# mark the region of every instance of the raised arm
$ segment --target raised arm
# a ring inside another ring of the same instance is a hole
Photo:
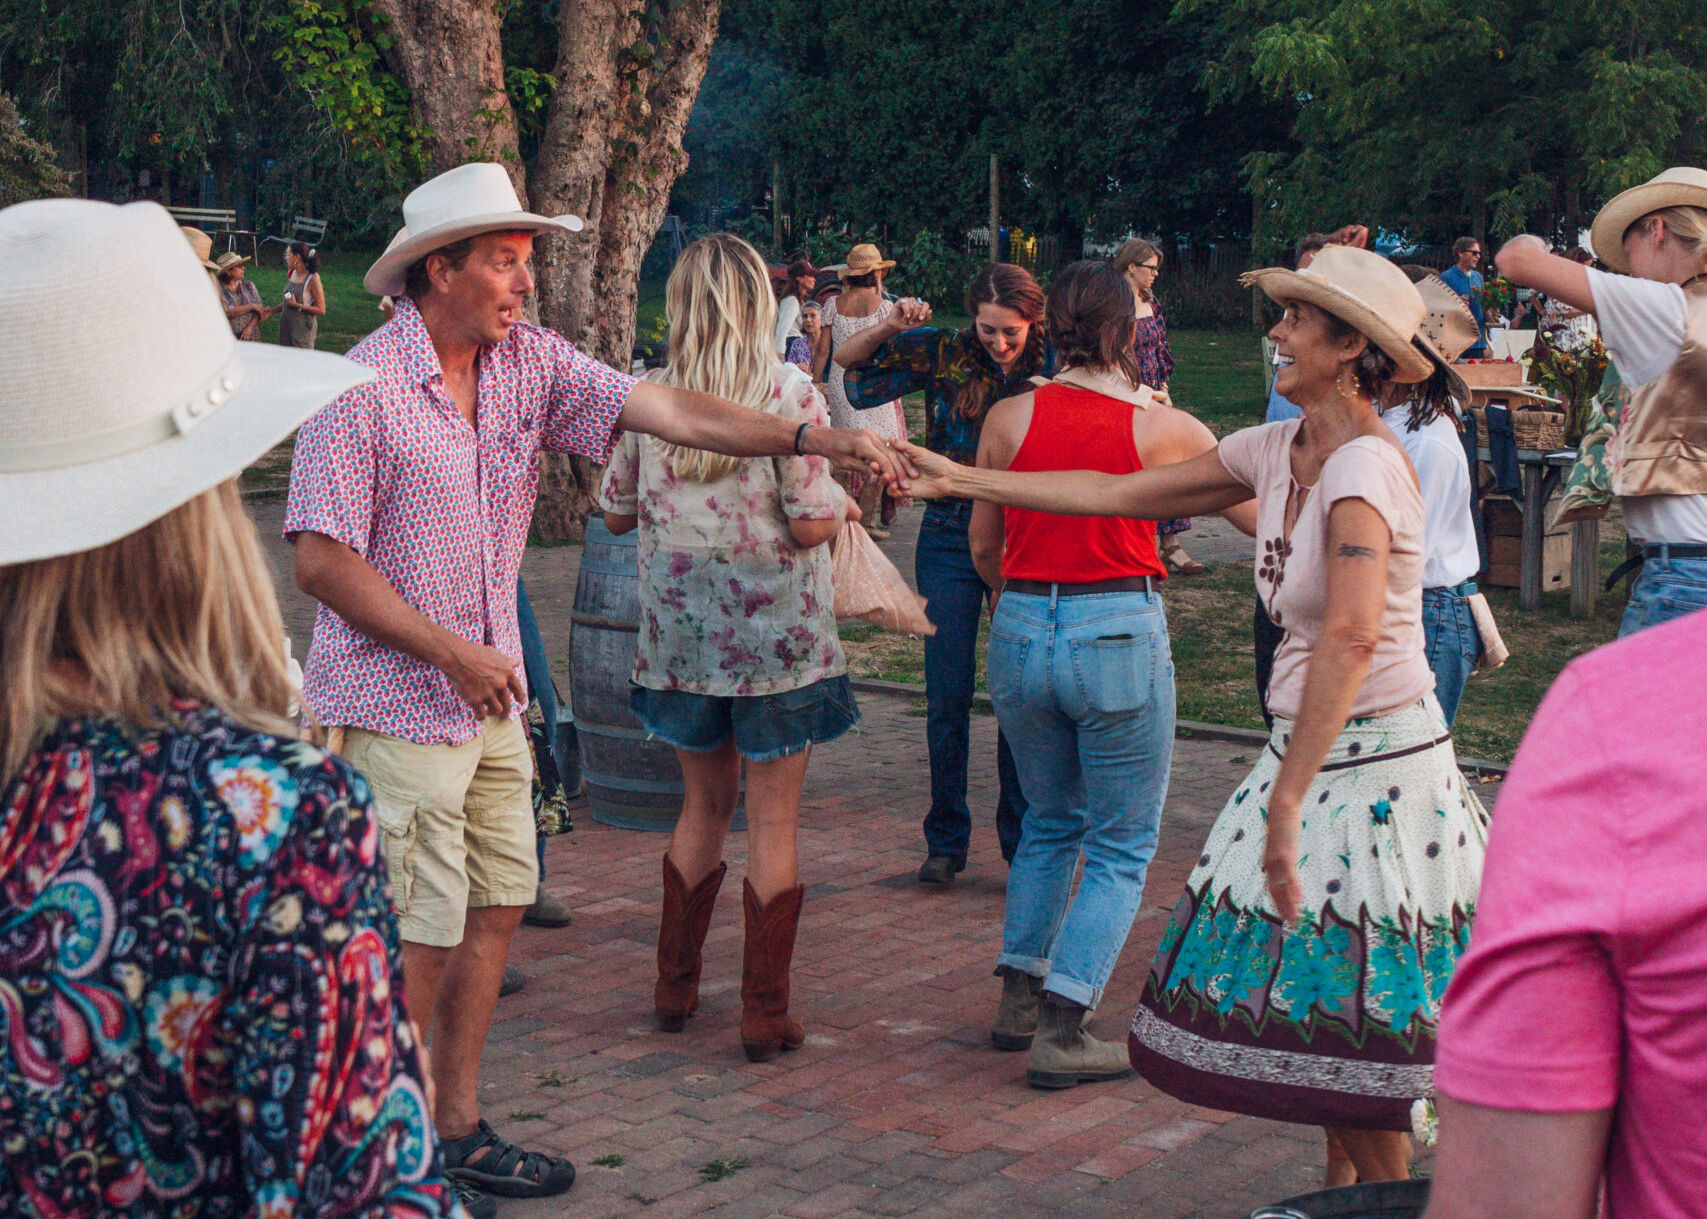
[[[796,436],[800,425],[777,416],[747,408],[710,394],[642,381],[633,386],[616,421],[621,429],[656,436],[670,443],[741,457],[772,457],[796,455]],[[823,456],[842,468],[874,472],[891,485],[904,486],[910,472],[906,463],[873,432],[809,425],[801,438],[801,454]]]
[[[1496,267],[1504,277],[1521,286],[1537,289],[1549,297],[1567,304],[1578,310],[1592,313],[1594,302],[1586,267],[1551,251],[1540,237],[1524,234],[1509,240],[1495,256]]]
[[[1380,513],[1363,499],[1347,498],[1335,502],[1329,511],[1326,548],[1327,576],[1325,621],[1307,666],[1301,709],[1270,795],[1264,865],[1269,891],[1277,912],[1289,922],[1301,912],[1301,895],[1297,864],[1304,797],[1334,743],[1347,724],[1351,706],[1368,673],[1382,630],[1391,542],[1390,530]]]
[[[928,326],[932,316],[930,304],[921,301],[903,300],[897,302],[886,319],[855,334],[835,349],[833,356],[836,363],[845,369],[855,368],[869,361],[884,343],[905,331]]]
[[[892,442],[919,474],[909,485],[910,494],[924,498],[952,496],[1064,515],[1121,516],[1143,520],[1164,520],[1222,512],[1251,498],[1251,490],[1228,473],[1214,448],[1189,460],[1122,475],[1085,471],[1023,472],[965,467],[905,441]]]

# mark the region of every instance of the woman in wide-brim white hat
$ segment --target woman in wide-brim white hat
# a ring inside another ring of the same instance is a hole
[[[1429,1095],[1441,985],[1468,941],[1486,835],[1486,815],[1463,786],[1424,654],[1420,594],[1425,528],[1421,497],[1404,449],[1376,411],[1390,385],[1423,381],[1436,366],[1415,339],[1427,309],[1405,272],[1368,251],[1330,245],[1302,272],[1268,268],[1248,277],[1286,310],[1271,332],[1281,362],[1276,387],[1304,416],[1235,433],[1210,452],[1169,466],[1161,453],[1137,474],[1018,473],[963,467],[912,445],[903,449],[921,473],[914,494],[965,496],[1043,512],[1167,519],[1225,511],[1256,498],[1257,590],[1286,637],[1277,654],[1269,704],[1276,717],[1270,741],[1215,823],[1154,961],[1128,1044],[1134,1067],[1160,1089],[1207,1107],[1324,1126],[1339,1138],[1364,1182],[1407,1177],[1412,1110]]]
[[[1707,210],[1707,169],[1677,166],[1612,198],[1596,216],[1592,229],[1593,255],[1619,274],[1609,274],[1548,251],[1544,241],[1528,234],[1511,239],[1495,258],[1502,275],[1592,315],[1622,383],[1616,438],[1606,450],[1629,537],[1642,545],[1642,574],[1633,585],[1619,634],[1629,634],[1707,606]]]
[[[416,1036],[402,1007],[399,947],[366,784],[343,763],[294,738],[284,632],[265,563],[236,489],[236,476],[328,400],[372,375],[342,357],[237,343],[209,291],[201,264],[161,207],[50,199],[0,210],[0,561],[0,830],[0,920],[27,950],[10,966],[13,1027],[54,1030],[0,1077],[0,1102],[24,1133],[6,1152],[8,1177],[57,1213],[94,1213],[125,1205],[166,1162],[176,1190],[241,1211],[320,1179],[325,1209],[365,1212],[403,1203],[443,1216],[455,1207],[451,1187],[438,1171]],[[119,311],[93,342],[63,284],[115,277],[152,285],[148,311]],[[152,1108],[177,1114],[169,1137],[145,1135],[126,1115]],[[348,1046],[338,1079],[318,1047]],[[326,1136],[303,1144],[297,1132],[323,1118]],[[87,1164],[68,1172],[67,1147]]]

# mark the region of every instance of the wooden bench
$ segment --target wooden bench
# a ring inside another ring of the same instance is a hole
[[[237,214],[234,209],[208,208],[167,207],[168,212],[182,226],[196,227],[208,232],[212,238],[225,240],[227,251],[232,251],[240,241],[247,240],[251,243],[251,258],[258,258],[258,236],[253,232],[237,228]]]

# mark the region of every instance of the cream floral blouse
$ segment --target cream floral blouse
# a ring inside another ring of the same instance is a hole
[[[838,516],[846,499],[823,457],[754,458],[743,461],[734,473],[711,482],[681,480],[659,441],[628,431],[618,442],[599,489],[598,502],[608,512],[638,516],[640,623],[634,680],[642,686],[720,696],[759,696],[800,688],[847,671],[834,617],[829,546],[800,549],[789,532],[787,519],[824,520]],[[774,413],[788,420],[828,424],[826,402],[802,370],[780,363],[774,367]]]

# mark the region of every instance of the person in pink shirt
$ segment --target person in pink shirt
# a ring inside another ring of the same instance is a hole
[[[1698,613],[1623,639],[1572,662],[1548,692],[1523,742],[1497,804],[1472,942],[1445,996],[1435,1070],[1440,1135],[1429,1219],[1593,1217],[1602,1190],[1609,1218],[1679,1219],[1707,1214],[1707,791],[1700,779],[1702,742],[1707,739],[1707,620]]]

